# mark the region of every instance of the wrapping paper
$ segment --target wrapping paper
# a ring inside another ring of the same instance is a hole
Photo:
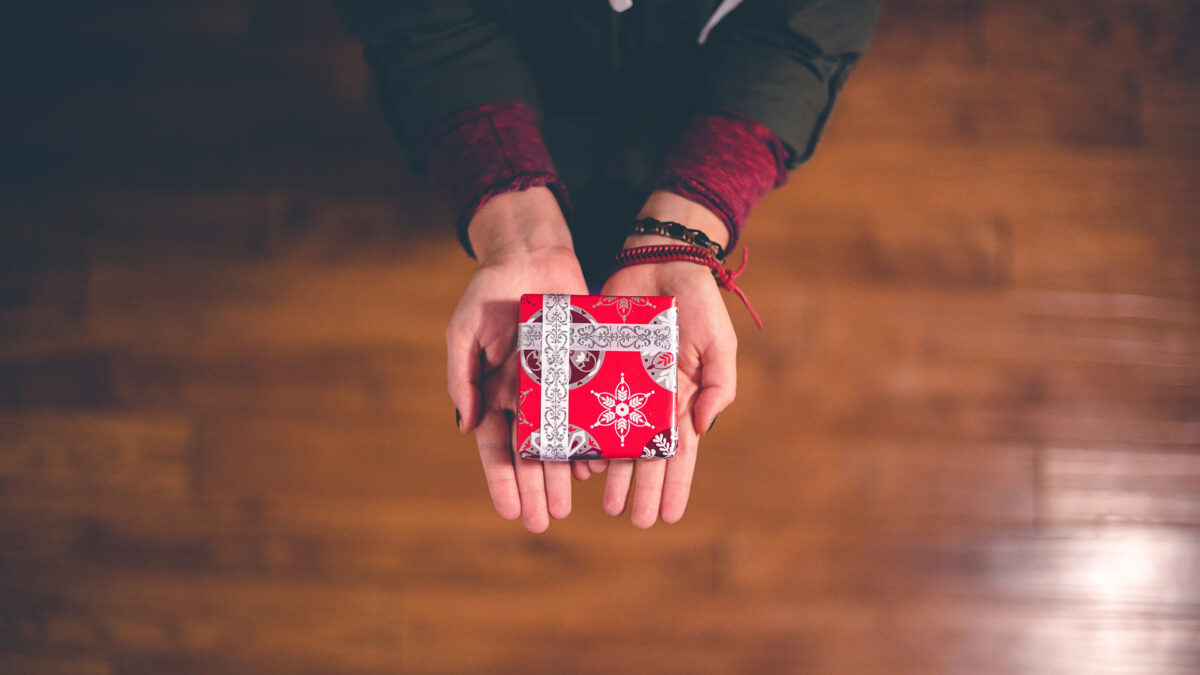
[[[668,458],[674,455],[677,446],[676,407],[678,340],[675,297],[648,296],[587,296],[552,294],[525,294],[520,301],[518,336],[521,368],[518,379],[518,412],[515,420],[518,451],[522,457],[554,461],[590,459]]]

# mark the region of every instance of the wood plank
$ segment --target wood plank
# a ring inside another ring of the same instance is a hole
[[[1087,222],[1068,222],[1048,219],[1039,226],[1013,227],[1014,249],[1021,252],[1015,255],[1012,268],[1014,284],[1024,288],[1069,291],[1080,291],[1195,299],[1200,285],[1192,252],[1176,244],[1179,238],[1174,227],[1157,231],[1114,231],[1098,228]],[[1072,251],[1070,256],[1051,254],[1051,249]]]
[[[853,84],[840,99],[829,129],[835,134],[852,127],[855,138],[897,138],[926,139],[932,143],[945,144],[963,140],[1028,141],[1050,140],[1068,145],[1096,145],[1116,147],[1137,147],[1143,139],[1139,114],[1139,79],[1128,74],[1089,70],[1070,73],[1069,77],[1061,70],[966,64],[955,60],[926,61],[917,65],[869,58],[856,71]]]
[[[791,210],[783,217],[783,209],[769,200],[755,215],[747,230],[747,240],[754,262],[745,276],[745,283],[752,284],[763,278],[758,267],[783,268],[787,276],[769,276],[768,288],[787,278],[809,281],[860,281],[897,284],[905,287],[929,285],[975,289],[1000,288],[1010,285],[1013,265],[1012,224],[999,215],[990,215],[986,210],[952,213],[913,213],[887,218],[880,209],[858,206],[836,213],[832,211],[819,213]],[[790,232],[779,217],[798,220]]]
[[[1069,147],[1046,141],[921,143],[917,152],[904,137],[865,139],[832,128],[813,163],[796,174],[792,184],[765,197],[748,226],[755,236],[802,236],[805,230],[829,217],[838,223],[886,215],[886,222],[915,224],[969,214],[1005,217],[1010,223],[1036,227],[1043,223],[1084,223],[1099,230],[1112,229],[1154,233],[1192,225],[1200,200],[1194,188],[1200,167],[1193,158],[1102,147]],[[870,185],[869,193],[847,187],[851,176],[856,185]]]
[[[47,252],[27,249],[6,236],[5,248],[0,254],[0,335],[6,340],[41,340],[78,335],[82,332],[88,274],[88,260],[85,254],[72,250]],[[0,230],[0,235],[7,235],[8,226]]]
[[[87,328],[95,339],[106,344],[137,344],[151,353],[236,354],[258,349],[289,350],[318,348],[334,344],[366,346],[413,344],[431,347],[444,343],[444,326],[461,286],[431,283],[423,267],[388,264],[299,265],[279,264],[220,265],[185,263],[151,265],[150,269],[98,263],[93,270]],[[439,247],[421,246],[411,252],[427,265],[465,279],[472,263],[448,243]],[[143,283],[146,278],[156,279],[154,284]]]
[[[787,406],[763,405],[755,415],[740,407],[723,413],[718,425],[702,445],[689,517],[718,519],[732,527],[757,520],[784,517],[805,521],[814,518],[842,519],[846,522],[886,522],[897,526],[911,522],[965,521],[978,522],[1031,522],[1034,516],[1034,449],[1028,446],[947,441],[932,433],[922,440],[850,433],[829,434],[811,430],[812,424],[794,415],[785,440],[768,451],[759,451],[754,430],[766,427],[773,416],[789,414]],[[721,504],[737,504],[735,511],[721,514]]]
[[[104,657],[78,657],[38,656],[0,653],[0,668],[12,675],[110,675],[116,672]]]
[[[166,265],[151,263],[152,274],[165,274],[163,267],[208,269],[231,262],[249,267],[263,261],[296,261],[317,267],[369,259],[383,266],[394,266],[411,253],[414,242],[433,240],[451,257],[459,248],[449,227],[429,227],[430,222],[449,222],[441,202],[411,197],[426,188],[409,175],[406,184],[389,186],[389,195],[379,198],[313,193],[298,194],[284,191],[232,193],[206,190],[146,190],[127,192],[90,191],[48,194],[25,194],[13,199],[0,198],[0,230],[12,245],[0,258],[0,331],[6,339],[0,343],[0,353],[27,359],[57,361],[63,352],[101,349],[104,345],[89,339],[86,330],[92,259],[104,260],[103,265],[128,270],[151,261],[165,261]],[[29,222],[39,223],[39,227],[20,227]],[[64,240],[71,243],[68,250],[62,250]],[[465,262],[459,253],[455,262]]]
[[[200,414],[244,416],[248,414],[283,415],[299,413],[323,416],[342,414],[353,416],[385,415],[403,420],[416,411],[449,421],[452,404],[439,385],[445,376],[442,356],[425,349],[386,347],[369,349],[325,349],[292,353],[264,352],[214,358],[137,355],[111,357],[111,397],[118,405],[144,410],[185,410]]]
[[[735,535],[731,544],[729,587],[749,597],[804,599],[833,591],[868,600],[947,595],[1002,598],[1006,601],[1120,608],[1144,614],[1166,616],[1188,611],[1200,596],[1192,580],[1200,570],[1200,540],[1194,530],[1136,524],[1109,524],[1030,526],[1026,525],[968,528],[957,525],[934,527],[910,522],[898,526],[877,521],[852,527],[830,527],[824,524],[751,525]]]
[[[111,660],[116,673],[171,673],[177,675],[206,675],[211,673],[257,675],[276,673],[285,674],[317,672],[333,675],[376,675],[395,674],[397,670],[394,664],[386,661],[381,665],[365,665],[361,663],[350,665],[327,661],[315,661],[302,655],[275,654],[269,655],[234,655],[218,652],[208,652],[196,654],[162,651],[126,650],[114,655]]]
[[[1193,447],[1198,442],[1195,377],[1200,371],[1200,344],[1191,303],[1136,296],[1024,292],[997,294],[962,292],[903,294],[850,285],[818,291],[799,284],[794,292],[814,306],[797,313],[787,294],[765,297],[758,308],[769,318],[784,316],[786,323],[768,334],[747,334],[742,345],[741,379],[746,387],[770,387],[778,405],[764,404],[779,417],[848,431],[911,435],[912,439],[973,438],[1013,441],[1108,441]]]
[[[190,486],[191,429],[185,420],[174,417],[117,414],[65,413],[29,413],[17,415],[7,413],[0,416],[3,450],[0,454],[0,480],[7,484],[29,484],[60,489],[122,488],[137,491],[153,491],[179,495],[185,493]]]
[[[1159,72],[1190,79],[1200,70],[1200,52],[1196,48],[1194,39],[1200,20],[1194,4],[1184,0],[1161,0],[1154,2],[1136,2],[1128,0],[1103,0],[1096,2],[1060,2],[1050,3],[1022,0],[1018,2],[982,3],[982,30],[987,60],[1020,66],[1046,66],[1070,72],[1114,71]]]
[[[101,652],[160,652],[165,649],[184,654],[279,657],[294,662],[303,660],[317,669],[323,664],[380,669],[396,663],[401,649],[399,630],[402,602],[399,592],[369,586],[332,589],[294,584],[213,582],[198,586],[192,581],[145,579],[137,575],[111,574],[100,583],[56,581],[52,588],[28,583],[17,589],[5,583],[2,603],[16,630],[5,639],[9,649]]]
[[[96,352],[88,346],[81,348],[78,339],[67,339],[65,348],[63,342],[39,340],[17,340],[5,344],[5,357],[0,359],[0,404],[10,409],[67,408],[111,408],[116,399],[113,359],[108,354]]]
[[[1047,449],[1040,463],[1039,517],[1047,522],[1122,521],[1191,524],[1200,521],[1200,455],[1193,452],[1150,452],[1110,447],[1052,447]]]
[[[999,672],[1118,672],[1122,668],[1147,672],[1186,673],[1200,661],[1195,646],[1200,626],[1194,619],[1179,617],[1131,618],[1094,606],[1048,606],[1017,603],[990,603],[985,610],[971,597],[932,597],[903,601],[752,601],[730,594],[643,597],[614,588],[608,593],[565,598],[549,589],[531,597],[498,589],[488,593],[415,592],[405,597],[405,637],[429,648],[405,653],[405,668],[425,672],[451,672],[484,668],[515,672],[569,670],[608,672],[633,662],[667,672],[929,672],[959,672],[982,664]],[[544,632],[532,635],[530,626],[544,626]]]
[[[864,66],[878,60],[887,63],[926,63],[935,61],[980,64],[983,58],[982,39],[982,14],[980,3],[970,0],[899,0],[882,6]]]
[[[1162,77],[1145,77],[1141,93],[1141,115],[1146,142],[1160,153],[1181,153],[1195,158],[1200,139],[1200,86],[1189,80],[1180,81]]]
[[[756,263],[745,276],[747,287],[755,286],[757,265],[785,267],[787,277],[800,281],[894,283],[902,287],[927,286],[967,289],[1012,288],[1070,291],[1096,291],[1187,299],[1197,299],[1200,282],[1193,264],[1194,252],[1183,221],[1164,215],[1160,225],[1115,228],[1090,220],[1014,214],[1012,207],[964,207],[920,209],[893,218],[881,206],[848,205],[819,210],[809,205],[789,215],[791,229],[780,227],[789,221],[772,220],[778,213],[770,203],[761,221],[757,214],[748,227],[747,240]],[[768,289],[779,280],[773,276],[766,285]],[[1064,248],[1073,252],[1069,257],[1060,254]]]
[[[470,440],[459,437],[452,421],[452,406],[447,403],[443,407],[442,425],[414,425],[411,418],[368,416],[315,416],[272,418],[265,416],[211,416],[198,428],[196,487],[202,495],[233,496],[268,494],[295,496],[380,496],[401,494],[412,497],[480,495],[478,456]]]

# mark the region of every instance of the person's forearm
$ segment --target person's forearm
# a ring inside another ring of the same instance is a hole
[[[467,229],[467,235],[480,265],[491,264],[512,256],[533,253],[560,252],[574,255],[572,239],[557,200],[552,192],[544,187],[534,187],[524,190],[504,193],[491,198],[476,212]]]

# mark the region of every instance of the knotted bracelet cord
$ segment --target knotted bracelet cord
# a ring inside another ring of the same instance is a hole
[[[706,266],[710,269],[718,286],[734,293],[741,299],[759,329],[763,328],[762,321],[743,291],[736,284],[736,280],[745,270],[748,259],[748,247],[743,246],[743,259],[741,265],[735,270],[727,270],[708,250],[686,245],[654,245],[625,249],[616,255],[613,262],[614,270],[636,265],[678,261],[690,262]]]

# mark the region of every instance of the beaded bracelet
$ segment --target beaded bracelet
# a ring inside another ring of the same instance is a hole
[[[636,265],[678,261],[690,262],[706,266],[710,269],[718,286],[734,293],[741,299],[759,329],[764,327],[761,319],[742,290],[737,286],[735,280],[744,272],[748,259],[748,248],[743,245],[743,259],[741,265],[735,270],[725,269],[712,252],[695,246],[675,245],[653,245],[626,249],[617,254],[613,261],[614,270]]]
[[[678,222],[662,221],[652,218],[643,218],[634,222],[630,234],[652,234],[678,240],[707,250],[719,261],[724,260],[727,253],[723,247],[710,239],[703,231],[689,228]]]

